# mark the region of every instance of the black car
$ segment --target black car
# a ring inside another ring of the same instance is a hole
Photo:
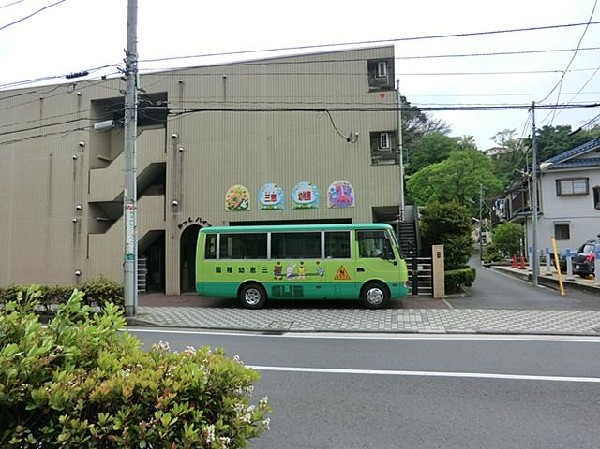
[[[583,277],[594,275],[594,251],[596,247],[600,248],[600,235],[596,238],[588,240],[579,247],[577,252],[573,257],[573,273]]]

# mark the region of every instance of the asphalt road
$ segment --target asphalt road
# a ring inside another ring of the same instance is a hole
[[[600,298],[597,294],[570,289],[566,290],[565,296],[561,296],[560,291],[542,286],[535,287],[529,282],[523,281],[508,275],[500,273],[489,268],[482,267],[479,262],[472,259],[470,265],[476,268],[476,279],[473,285],[468,291],[468,296],[447,297],[446,300],[453,308],[460,309],[503,310],[579,310],[596,311],[600,310]]]
[[[267,396],[272,407],[271,430],[252,444],[253,448],[297,449],[302,448],[461,448],[597,448],[600,437],[600,342],[597,338],[535,337],[526,338],[401,335],[390,336],[300,335],[215,334],[208,332],[149,329],[129,329],[148,345],[158,340],[169,341],[173,350],[183,350],[187,345],[223,347],[229,355],[238,354],[246,364],[259,370],[263,375],[255,391],[255,399]]]

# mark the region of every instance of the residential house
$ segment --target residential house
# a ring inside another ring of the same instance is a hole
[[[536,229],[537,240],[536,247],[541,252],[553,252],[552,239],[554,237],[558,252],[563,253],[568,249],[574,252],[585,240],[600,234],[600,137],[540,163],[537,174],[538,210]],[[525,246],[529,255],[533,246],[532,241],[533,227],[531,209],[531,175],[523,174],[501,197],[494,199],[493,216],[498,222],[507,221],[522,223],[525,228]]]

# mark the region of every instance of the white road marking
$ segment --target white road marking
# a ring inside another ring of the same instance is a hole
[[[419,371],[395,370],[361,369],[349,369],[315,368],[284,367],[262,366],[256,366],[248,365],[248,367],[259,371],[307,372],[313,373],[349,374],[390,375],[403,376],[436,377],[468,378],[489,379],[512,380],[541,381],[565,382],[588,383],[600,383],[600,378],[588,377],[554,376],[523,375],[515,374],[487,373],[453,372]]]

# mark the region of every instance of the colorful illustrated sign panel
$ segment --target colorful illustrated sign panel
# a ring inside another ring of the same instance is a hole
[[[284,210],[284,196],[283,189],[274,183],[265,183],[259,191],[259,206],[261,210]]]
[[[336,181],[330,185],[327,194],[327,200],[328,208],[347,208],[354,207],[354,195],[353,188],[351,183],[347,181]]]
[[[226,211],[245,211],[249,210],[249,195],[248,190],[245,186],[238,184],[239,185],[234,185],[229,188],[226,194],[225,203],[225,207]]]
[[[292,201],[292,209],[319,209],[319,189],[311,182],[303,181],[296,184],[291,193]]]

